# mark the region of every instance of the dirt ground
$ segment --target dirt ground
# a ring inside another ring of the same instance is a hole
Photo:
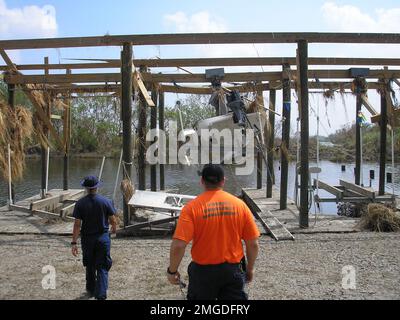
[[[250,299],[400,299],[400,234],[355,233],[353,234],[329,234],[297,235],[294,242],[276,242],[266,237],[262,237],[255,281],[248,287]],[[80,299],[84,291],[84,270],[81,260],[70,255],[70,238],[63,237],[0,235],[0,272],[0,299]],[[181,300],[182,295],[178,287],[167,284],[165,273],[168,263],[170,239],[163,239],[113,239],[112,246],[113,267],[110,273],[109,299],[158,299]],[[43,277],[42,268],[46,265],[53,265],[56,271],[56,290],[44,290],[41,285]],[[356,273],[356,288],[352,290],[342,289],[342,268],[346,266],[354,266]],[[188,251],[181,269],[184,281],[188,282],[186,268],[191,258]]]

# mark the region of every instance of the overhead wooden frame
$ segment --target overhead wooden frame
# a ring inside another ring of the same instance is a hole
[[[33,75],[11,74],[5,75],[4,80],[10,84],[51,84],[74,83],[98,83],[102,82],[111,83],[120,81],[120,73],[98,73],[86,74],[82,73],[80,74],[69,74]],[[144,86],[143,82],[170,83],[209,83],[209,81],[203,73],[191,74],[161,74],[141,73],[139,77],[137,71],[134,78],[142,93],[144,89],[142,85]],[[231,73],[226,73],[223,82],[240,82],[263,81],[278,81],[282,79],[282,71],[274,72],[253,72]],[[340,70],[335,69],[333,70],[308,70],[308,76],[312,79],[352,79],[348,69]],[[370,70],[369,74],[365,79],[375,79],[384,78],[388,79],[400,77],[400,70],[395,69],[387,70]],[[292,78],[296,78],[296,70],[292,70],[291,73]]]
[[[133,59],[133,64],[137,66],[146,66],[152,68],[191,67],[207,67],[240,66],[279,66],[285,64],[296,66],[296,57],[245,57],[243,58],[195,58],[173,59]],[[22,71],[27,70],[43,70],[47,67],[50,70],[64,70],[68,69],[72,70],[87,69],[114,69],[122,67],[119,59],[89,59],[92,61],[105,61],[100,63],[96,62],[87,63],[70,63],[50,64],[46,67],[42,64],[20,64],[16,66],[18,70]],[[309,57],[309,65],[329,65],[368,66],[400,66],[400,59],[380,58],[346,58],[324,57]],[[6,71],[9,66],[0,66],[0,71]]]
[[[80,37],[37,39],[7,40],[0,41],[0,48],[5,50],[28,49],[63,48],[115,46],[120,46],[124,43],[133,43],[137,46],[150,45],[182,45],[205,44],[229,44],[278,43],[296,43],[302,40],[312,43],[351,43],[358,44],[362,43],[381,44],[400,44],[400,34],[394,33],[295,33],[270,33],[261,32],[257,33],[193,33],[171,34],[122,35],[112,35],[89,37]]]

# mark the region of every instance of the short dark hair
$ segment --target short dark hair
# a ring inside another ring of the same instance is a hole
[[[225,176],[222,166],[214,164],[207,164],[209,165],[205,165],[201,173],[201,176],[206,186],[214,187],[218,186],[218,184],[224,180]]]

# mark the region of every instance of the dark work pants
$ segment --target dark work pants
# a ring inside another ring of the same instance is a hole
[[[248,297],[244,290],[246,275],[241,269],[239,264],[230,264],[226,263],[218,265],[208,265],[204,266],[192,262],[188,268],[189,279],[188,296],[188,300],[248,300]]]
[[[111,241],[108,232],[100,235],[82,236],[81,245],[82,243],[83,264],[86,268],[86,290],[94,295],[95,298],[99,300],[104,300],[107,298],[108,280],[108,272],[112,266],[112,262],[110,254]]]

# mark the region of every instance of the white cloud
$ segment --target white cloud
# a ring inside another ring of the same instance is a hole
[[[53,37],[57,35],[57,30],[56,11],[54,6],[48,5],[41,7],[34,5],[25,6],[20,8],[9,8],[4,0],[0,0],[0,38],[4,39],[11,38],[38,37]]]
[[[164,15],[164,22],[170,32],[189,33],[216,33],[229,32],[229,28],[226,24],[223,19],[217,16],[213,15],[206,11],[199,12],[189,15],[181,11],[171,14]],[[268,52],[268,45],[257,45],[257,50],[252,44],[232,44],[228,45],[222,44],[207,44],[209,45],[194,46],[190,46],[190,54],[203,57],[242,57],[257,56],[257,53],[263,55]],[[234,71],[238,72],[256,68],[231,67],[225,69],[230,72]]]
[[[226,32],[227,28],[223,20],[216,17],[211,17],[210,13],[206,11],[197,12],[189,16],[185,13],[181,11],[179,11],[173,14],[168,14],[164,16],[164,21],[168,27],[172,26],[177,32],[190,33],[209,33]]]
[[[387,32],[400,32],[400,8],[384,9],[377,9],[374,16],[364,12],[358,7],[350,5],[346,5],[340,6],[332,2],[327,2],[321,8],[324,19],[330,27],[336,31],[351,32],[370,32],[374,33]]]

